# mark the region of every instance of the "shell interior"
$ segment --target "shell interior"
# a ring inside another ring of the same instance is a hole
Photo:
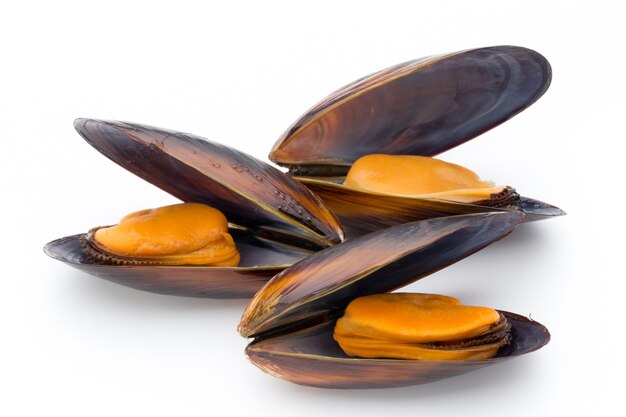
[[[507,211],[520,211],[527,215],[524,221],[531,221],[542,220],[565,214],[562,210],[555,206],[519,195],[514,189],[507,187],[504,192],[499,195],[493,195],[491,199],[477,202],[472,204],[435,199],[428,199],[416,197],[396,196],[359,190],[344,186],[342,176],[325,178],[321,177],[295,177],[319,196],[341,221],[348,239],[387,227],[420,220],[438,217],[476,213]]]
[[[269,374],[297,384],[326,388],[385,388],[424,384],[451,377],[501,362],[539,349],[550,341],[550,335],[547,329],[539,323],[517,314],[501,311],[511,325],[510,336],[510,343],[500,349],[495,357],[485,360],[451,361],[423,361],[392,359],[366,359],[347,356],[333,339],[334,322],[330,321],[291,333],[271,338],[259,338],[246,347],[246,354],[252,363]]]
[[[264,239],[250,232],[231,228],[229,232],[233,237],[241,255],[240,265],[235,267],[191,266],[121,265],[104,264],[87,255],[80,241],[84,234],[70,236],[55,240],[45,245],[44,250],[47,255],[80,270],[112,282],[140,290],[170,295],[210,298],[251,298],[270,278],[290,265],[309,256],[311,252],[307,250],[282,244]]]

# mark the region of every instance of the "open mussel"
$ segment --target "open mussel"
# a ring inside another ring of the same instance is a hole
[[[389,388],[424,384],[459,375],[505,361],[539,349],[549,342],[550,334],[544,326],[537,322],[520,315],[504,311],[500,311],[506,318],[511,327],[511,340],[509,344],[500,349],[493,358],[482,360],[443,361],[430,361],[387,359],[368,359],[351,357],[345,354],[333,339],[333,332],[335,325],[334,321],[323,322],[292,332],[252,342],[246,349],[246,354],[251,362],[262,370],[272,375],[297,384],[325,388]]]
[[[193,265],[189,258],[178,263],[149,261],[125,254],[111,253],[99,256],[94,250],[100,250],[106,244],[93,239],[97,232],[66,237],[48,243],[44,249],[48,255],[94,275],[134,288],[165,294],[221,298],[249,298],[273,275],[316,250],[343,241],[343,232],[341,226],[329,209],[303,185],[273,167],[244,153],[193,135],[131,123],[85,119],[77,119],[74,125],[84,139],[107,157],[132,172],[185,202],[211,206],[223,213],[230,224],[228,230],[224,230],[226,220],[220,216],[219,244],[234,260],[229,242],[232,240],[240,258],[239,264]],[[179,229],[186,224],[195,229],[199,225],[186,218],[185,222],[171,221]],[[121,246],[126,248],[131,242],[125,236]],[[144,216],[148,211],[142,211],[129,217]],[[163,228],[161,223],[154,230]],[[203,247],[207,242],[200,240]]]
[[[425,383],[467,372],[539,349],[549,341],[549,333],[541,324],[515,314],[503,311],[495,313],[505,323],[500,330],[506,330],[493,357],[487,359],[435,360],[389,359],[354,357],[345,353],[333,337],[337,321],[351,301],[359,297],[385,293],[404,286],[474,253],[511,232],[524,218],[524,213],[511,211],[474,214],[431,219],[396,226],[368,234],[318,252],[286,269],[270,280],[256,295],[245,310],[238,330],[244,337],[255,337],[246,349],[246,355],[253,364],[274,376],[299,384],[330,388],[368,388],[401,386]]]
[[[551,81],[551,69],[547,60],[535,51],[515,46],[496,46],[424,58],[397,65],[356,81],[331,94],[298,119],[276,142],[270,154],[270,160],[289,168],[290,173],[321,197],[342,222],[350,236],[356,236],[379,228],[432,217],[506,210],[520,210],[527,215],[526,220],[538,220],[564,214],[557,207],[518,195],[513,187],[502,187],[497,191],[474,198],[457,199],[444,195],[397,193],[359,188],[344,183],[350,168],[358,159],[371,154],[433,156],[465,142],[509,119],[529,106],[545,93]]]

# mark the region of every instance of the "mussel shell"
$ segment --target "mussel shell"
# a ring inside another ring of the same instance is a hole
[[[509,119],[535,102],[548,89],[551,79],[551,69],[547,60],[534,50],[513,46],[495,46],[424,58],[397,65],[356,81],[333,93],[302,116],[277,140],[270,154],[270,159],[278,164],[292,167],[295,172],[308,172],[300,175],[314,175],[312,171],[345,174],[345,170],[337,168],[350,165],[361,156],[376,153],[433,156],[461,144]]]
[[[252,363],[269,374],[297,384],[327,388],[384,388],[423,384],[458,375],[494,364],[537,350],[549,342],[550,335],[547,329],[539,323],[517,314],[501,311],[511,325],[511,343],[500,349],[497,355],[491,359],[476,361],[422,361],[391,359],[366,359],[347,356],[333,339],[334,321],[327,322],[292,333],[270,338],[254,340],[246,349],[246,354]]]
[[[495,212],[431,219],[392,227],[324,249],[295,264],[273,278],[257,293],[244,312],[239,327],[239,332],[246,337],[266,336],[292,330],[296,326],[304,326],[308,323],[327,319],[343,309],[356,297],[387,292],[400,288],[466,257],[508,234],[523,221],[524,215],[518,212]]]
[[[100,152],[121,166],[185,202],[198,202],[210,205],[222,211],[231,223],[253,230],[263,235],[309,246],[325,247],[343,240],[343,232],[338,221],[319,199],[300,183],[270,165],[237,150],[194,135],[132,123],[86,119],[76,119],[74,126],[84,139]]]
[[[554,217],[566,215],[565,211],[553,205],[534,199],[522,196],[516,204],[517,209],[525,213],[526,217],[526,221],[534,221],[548,219]]]
[[[305,177],[295,177],[320,197],[339,219],[343,226],[346,238],[353,238],[382,228],[425,219],[455,215],[504,211],[520,211],[526,214],[525,221],[533,221],[547,219],[565,214],[561,209],[540,201],[517,195],[511,195],[504,200],[496,200],[487,205],[463,203],[443,200],[427,199],[417,197],[395,196],[355,189],[343,185],[343,177],[326,178],[322,177],[311,178]]]
[[[233,236],[241,256],[240,267],[185,266],[167,266],[113,265],[103,264],[87,256],[80,242],[81,235],[74,235],[55,240],[45,245],[44,250],[47,255],[89,274],[135,289],[162,294],[182,296],[214,298],[251,298],[270,278],[290,265],[310,255],[308,250],[282,245],[261,238],[254,234],[242,230],[232,229],[228,232]]]

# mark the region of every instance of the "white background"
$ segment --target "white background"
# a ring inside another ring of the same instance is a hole
[[[279,5],[267,0],[255,3],[231,2],[229,6],[170,2],[5,2],[0,6],[0,176],[2,196],[0,327],[0,414],[7,416],[38,415],[87,416],[187,415],[322,416],[326,415],[497,416],[619,414],[623,395],[623,315],[624,99],[623,15],[615,3],[558,1],[428,2],[289,2]],[[551,89],[536,104],[507,123],[444,155],[447,160],[467,165],[485,178],[512,185],[526,195],[554,203],[570,213],[566,217],[522,226],[509,238],[410,287],[414,291],[443,293],[461,298],[465,303],[487,305],[528,315],[548,326],[554,339],[540,351],[497,366],[428,385],[398,389],[341,391],[300,387],[266,375],[248,363],[242,353],[247,342],[234,331],[246,302],[169,297],[139,292],[86,275],[45,257],[40,248],[49,240],[113,222],[128,212],[175,202],[173,198],[115,165],[87,145],[71,127],[75,117],[129,120],[194,133],[232,145],[264,160],[275,139],[303,112],[332,91],[357,78],[396,63],[426,55],[500,43],[534,48],[549,58],[554,71]]]

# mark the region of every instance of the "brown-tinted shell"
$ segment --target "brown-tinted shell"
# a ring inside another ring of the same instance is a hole
[[[290,168],[290,172],[322,198],[354,236],[382,227],[438,216],[483,212],[502,209],[523,211],[529,220],[537,220],[565,214],[559,209],[543,202],[511,194],[505,201],[497,196],[493,201],[468,204],[439,200],[382,196],[342,186],[343,177],[354,161],[362,156],[375,153],[384,154],[433,156],[467,141],[509,119],[535,102],[550,87],[551,69],[547,60],[537,52],[516,46],[495,46],[423,58],[397,65],[356,81],[333,93],[298,119],[276,142],[270,154],[270,160]]]
[[[517,314],[501,311],[511,326],[509,344],[500,349],[496,356],[488,360],[442,361],[424,361],[389,359],[368,359],[349,357],[340,348],[332,337],[335,321],[325,322],[296,332],[266,339],[260,339],[251,343],[246,349],[246,355],[253,364],[269,374],[297,384],[326,388],[387,388],[423,384],[458,375],[504,361],[537,350],[549,342],[550,335],[547,329],[539,323]]]
[[[246,337],[256,336],[325,316],[331,316],[348,305],[351,300],[360,296],[388,292],[402,287],[449,265],[504,237],[523,221],[524,215],[516,212],[474,214],[432,219],[409,223],[381,230],[317,252],[297,263],[273,278],[253,298],[243,314],[238,331]]]
[[[185,202],[201,202],[212,206],[223,212],[231,223],[237,225],[230,229],[243,258],[238,268],[223,267],[108,265],[89,258],[79,243],[79,236],[71,236],[48,243],[44,249],[48,255],[94,275],[138,289],[167,294],[223,298],[249,298],[274,274],[318,249],[341,241],[344,237],[341,225],[321,200],[300,183],[275,168],[244,153],[190,134],[125,122],[77,119],[74,126],[87,142],[113,161]]]
[[[100,262],[87,255],[80,241],[84,234],[69,236],[52,241],[45,245],[44,250],[47,255],[82,271],[109,281],[139,290],[169,295],[211,298],[251,298],[270,278],[290,265],[310,255],[310,250],[290,246],[267,240],[245,230],[232,229],[228,232],[233,236],[241,257],[239,267],[185,266],[123,265],[111,265]]]
[[[442,200],[403,196],[395,196],[350,188],[342,185],[343,177],[335,177],[331,180],[319,177],[295,177],[320,197],[339,219],[343,225],[347,238],[358,236],[383,228],[414,221],[432,218],[466,214],[505,211],[522,211],[526,216],[524,221],[533,221],[545,219],[565,214],[561,209],[546,203],[521,196],[510,187],[503,193],[499,195],[494,195],[488,200],[478,202],[471,204]]]
[[[243,336],[256,338],[245,350],[251,362],[270,374],[296,383],[321,387],[348,388],[383,387],[417,384],[455,375],[537,349],[549,341],[549,334],[543,326],[513,314],[505,313],[512,322],[512,348],[505,348],[493,359],[487,361],[429,362],[416,363],[412,361],[350,358],[343,353],[332,337],[334,322],[351,300],[359,296],[387,292],[408,284],[472,254],[508,234],[523,221],[524,214],[515,212],[498,212],[446,217],[399,225],[348,241],[313,254],[274,277],[256,295],[246,309],[239,325],[239,331]]]
[[[253,230],[264,236],[279,236],[294,242],[324,247],[341,241],[343,236],[341,226],[328,208],[304,186],[270,165],[240,151],[195,135],[133,123],[84,119],[77,119],[74,124],[76,129],[90,145],[113,161],[133,173],[183,201],[204,203],[220,210],[231,223]]]
[[[271,151],[270,159],[278,164],[294,168],[328,170],[330,166],[347,168],[359,157],[376,153],[433,156],[461,144],[509,119],[535,102],[548,89],[551,79],[551,69],[547,59],[531,49],[513,46],[494,46],[423,58],[397,65],[358,80],[331,94],[298,119],[278,140]]]

